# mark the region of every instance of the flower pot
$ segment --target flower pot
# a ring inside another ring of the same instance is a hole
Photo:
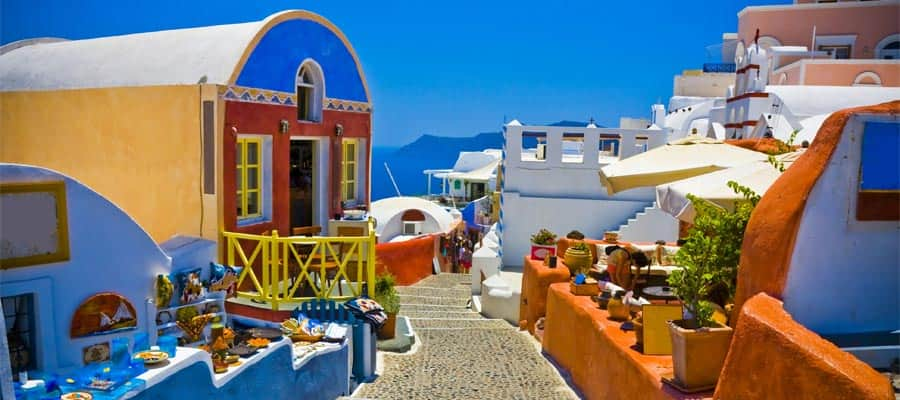
[[[729,348],[733,332],[732,328],[725,326],[695,329],[687,329],[685,320],[668,321],[669,330],[672,343],[672,354],[674,370],[674,378],[680,386],[690,389],[708,387],[714,387],[721,371]]]
[[[531,260],[538,260],[543,261],[547,256],[556,255],[556,245],[542,245],[531,243]]]
[[[580,250],[570,247],[566,249],[564,257],[565,264],[569,268],[572,275],[576,275],[580,273],[586,274],[589,270],[592,262],[592,255],[590,250]]]
[[[378,331],[377,333],[378,339],[382,340],[391,339],[395,337],[397,313],[386,313],[387,317],[384,323]]]

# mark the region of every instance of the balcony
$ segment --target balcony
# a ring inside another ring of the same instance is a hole
[[[736,63],[704,63],[702,69],[704,73],[734,73],[736,70]]]

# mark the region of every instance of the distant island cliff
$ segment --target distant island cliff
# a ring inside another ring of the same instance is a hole
[[[503,142],[502,132],[483,132],[474,136],[464,137],[448,137],[425,134],[410,143],[398,148],[382,147],[374,147],[372,161],[372,201],[397,195],[384,167],[386,161],[396,181],[401,194],[405,196],[425,195],[427,185],[426,176],[421,172],[426,169],[451,169],[461,151],[479,151],[489,148],[501,149]],[[434,181],[432,191],[440,192],[439,182]]]

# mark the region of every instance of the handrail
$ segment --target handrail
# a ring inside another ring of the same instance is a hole
[[[226,247],[226,262],[230,265],[243,267],[237,284],[240,289],[248,278],[252,284],[249,290],[238,290],[237,297],[270,304],[273,310],[278,310],[280,304],[289,303],[300,303],[315,299],[347,299],[364,295],[374,297],[375,267],[375,235],[374,222],[371,218],[367,221],[369,235],[360,237],[294,236],[281,237],[276,230],[270,235],[258,235],[223,231]],[[342,280],[348,282],[350,294],[335,294],[335,288],[340,293]],[[298,296],[306,285],[314,296]],[[348,269],[355,265],[355,279],[351,279]],[[311,246],[308,253],[299,250],[297,246]]]

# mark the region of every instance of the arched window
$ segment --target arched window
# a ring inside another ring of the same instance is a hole
[[[866,71],[861,73],[857,75],[853,82],[853,86],[881,86],[882,82],[880,76],[875,73],[870,71]]]
[[[324,93],[324,81],[321,69],[315,61],[307,60],[302,63],[296,79],[297,117],[298,121],[303,121],[320,122],[323,105]]]
[[[785,85],[787,81],[787,75],[786,73],[782,73],[779,75],[778,84],[779,85]]]
[[[877,59],[900,59],[900,34],[892,34],[879,41],[875,49],[875,55]]]

